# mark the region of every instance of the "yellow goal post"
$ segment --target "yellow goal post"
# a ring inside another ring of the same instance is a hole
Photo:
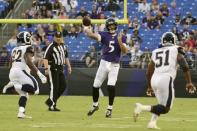
[[[19,23],[24,24],[82,24],[82,20],[80,19],[0,19],[0,24],[15,24]],[[117,20],[118,24],[126,24],[128,23],[127,14],[127,0],[124,0],[124,17],[123,19],[119,19]],[[94,24],[100,24],[105,23],[105,19],[91,19],[91,23]]]

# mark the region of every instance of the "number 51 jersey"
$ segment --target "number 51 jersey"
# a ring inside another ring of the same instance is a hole
[[[14,49],[13,49],[11,54],[12,60],[12,68],[20,68],[21,70],[25,70],[27,69],[27,65],[25,59],[25,53],[29,53],[33,54],[34,53],[33,50],[32,46],[26,45],[22,46],[15,47]]]
[[[152,58],[152,60],[155,64],[155,69],[154,73],[159,74],[165,74],[170,76],[174,79],[175,79],[177,71],[177,60],[178,50],[178,46],[167,46],[165,47],[159,48],[154,50],[152,53],[151,60]]]

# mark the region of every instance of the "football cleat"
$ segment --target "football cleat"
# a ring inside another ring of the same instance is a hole
[[[55,107],[49,107],[49,109],[47,110],[57,112],[61,111],[61,110]]]
[[[155,124],[157,123],[152,121],[148,123],[147,128],[150,129],[161,129]]]
[[[25,113],[21,112],[19,112],[17,116],[19,119],[32,119],[32,117],[30,116],[25,115]]]
[[[88,113],[86,114],[89,116],[93,115],[93,113],[99,109],[99,106],[92,106]]]
[[[136,103],[135,106],[133,115],[134,121],[135,122],[136,122],[138,117],[142,110],[141,108],[142,104],[138,103]]]
[[[107,118],[111,118],[112,116],[112,110],[111,109],[107,109],[106,114],[105,118],[106,117]]]
[[[7,89],[12,88],[14,86],[10,81],[8,84],[3,87],[3,89],[2,93],[5,94],[7,91]]]

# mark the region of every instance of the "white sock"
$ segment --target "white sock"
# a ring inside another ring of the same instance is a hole
[[[113,108],[113,106],[109,105],[108,105],[107,109],[108,109],[112,110]]]
[[[20,112],[24,113],[25,112],[25,108],[23,107],[19,107],[19,112]]]
[[[159,116],[153,113],[152,112],[151,122],[155,122],[156,124],[157,121]]]
[[[98,106],[98,102],[93,102],[93,106]]]
[[[13,84],[14,83],[10,82],[8,84],[3,87],[9,88],[13,86]]]
[[[141,108],[143,111],[151,111],[151,106],[149,105],[142,105]]]

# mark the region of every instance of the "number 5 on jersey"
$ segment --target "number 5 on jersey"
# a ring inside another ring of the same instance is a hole
[[[109,50],[110,53],[114,51],[114,45],[115,41],[111,41],[109,42],[110,52]]]

